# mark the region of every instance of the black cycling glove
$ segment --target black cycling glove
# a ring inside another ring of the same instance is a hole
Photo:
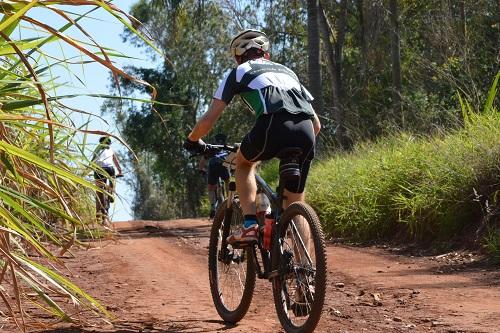
[[[187,138],[184,143],[183,146],[186,150],[193,154],[200,154],[206,151],[206,144],[200,139],[197,141],[192,141],[188,138]]]

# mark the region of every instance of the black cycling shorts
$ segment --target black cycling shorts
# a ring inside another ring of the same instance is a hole
[[[218,182],[219,178],[220,178],[225,181],[229,179],[230,175],[228,169],[223,165],[223,161],[219,158],[215,157],[209,159],[208,163],[207,174],[207,183],[210,185],[216,185]]]
[[[286,112],[260,115],[251,131],[244,138],[241,144],[240,150],[243,156],[249,161],[259,161],[268,160],[275,157],[282,149],[293,147],[297,147],[302,149],[303,154],[300,160],[301,170],[301,176],[299,180],[286,182],[285,188],[292,193],[303,193],[311,162],[315,154],[315,136],[312,121],[310,115],[304,114],[293,114]]]
[[[104,171],[98,170],[94,171],[94,179],[99,180],[105,180],[115,176],[115,169],[112,167],[102,167],[102,170]]]

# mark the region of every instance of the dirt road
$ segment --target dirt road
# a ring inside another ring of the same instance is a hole
[[[92,295],[101,301],[117,318],[111,323],[92,321],[93,325],[82,328],[60,325],[50,329],[36,330],[46,333],[112,332],[116,333],[147,332],[282,332],[275,313],[270,286],[267,281],[258,281],[256,294],[248,315],[236,326],[228,326],[221,321],[213,307],[208,285],[207,252],[209,225],[206,220],[180,220],[161,223],[151,222],[115,223],[119,235],[116,240],[93,243],[93,249],[78,252],[78,258],[66,261],[75,281]],[[429,257],[400,255],[389,249],[344,246],[329,244],[327,248],[329,279],[326,305],[317,332],[500,332],[500,271],[483,264],[476,255],[467,253],[454,253]]]

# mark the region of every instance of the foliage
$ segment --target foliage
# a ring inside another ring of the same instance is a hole
[[[497,22],[498,2],[491,0],[450,2],[443,0],[427,2],[408,0],[398,1],[401,75],[402,81],[402,111],[393,109],[394,89],[392,85],[391,32],[394,27],[390,19],[389,0],[370,1],[347,1],[347,11],[342,10],[343,1],[320,1],[333,30],[330,39],[336,48],[341,47],[335,74],[327,70],[327,54],[323,44],[321,65],[324,110],[320,116],[322,125],[317,152],[319,157],[332,155],[339,147],[335,138],[340,125],[334,117],[333,84],[332,75],[338,74],[339,108],[343,109],[347,143],[363,142],[402,131],[418,136],[436,134],[463,126],[463,119],[455,98],[457,90],[477,109],[489,84],[485,79],[493,76],[498,66],[500,27]],[[140,141],[150,136],[152,146],[162,144],[160,149],[140,144],[132,147],[144,151],[137,155],[146,156],[151,160],[138,162],[152,165],[150,175],[135,183],[140,190],[142,180],[167,198],[165,202],[177,208],[163,217],[198,215],[203,189],[202,180],[196,176],[196,161],[188,159],[180,149],[180,145],[198,116],[206,110],[215,89],[233,63],[228,54],[228,44],[235,32],[244,28],[255,28],[263,30],[271,37],[271,58],[293,69],[303,83],[308,85],[307,28],[306,0],[247,1],[227,0],[197,1],[193,0],[163,1],[139,0],[132,9],[133,14],[146,22],[145,29],[169,59],[165,60],[152,56],[162,64],[154,70],[136,69],[140,77],[153,81],[164,101],[177,101],[182,107],[158,107],[158,111],[168,124],[168,130],[161,129],[158,120],[130,103],[118,118],[129,141]],[[223,131],[229,134],[231,141],[239,141],[252,124],[252,119],[241,104],[233,102],[229,110],[225,112],[212,133]],[[144,42],[125,31],[124,38],[139,47],[144,47]],[[136,207],[152,207],[143,196],[135,199]],[[339,46],[340,22],[346,21],[345,38]],[[129,94],[137,93],[142,90],[131,89]],[[144,213],[136,211],[138,218]],[[166,211],[157,207],[154,211]]]
[[[105,308],[69,280],[59,271],[63,267],[61,257],[76,242],[77,230],[85,228],[91,217],[93,197],[98,188],[85,177],[89,172],[86,154],[88,149],[86,141],[88,133],[101,134],[105,132],[87,130],[88,123],[76,129],[71,117],[72,110],[63,104],[64,98],[72,98],[77,96],[57,96],[57,90],[63,85],[54,74],[54,70],[58,65],[70,71],[71,64],[78,63],[81,67],[90,62],[96,62],[111,70],[116,76],[120,75],[132,79],[129,75],[114,66],[110,57],[115,53],[98,45],[84,29],[80,21],[96,9],[105,10],[116,17],[133,31],[137,21],[111,4],[100,1],[71,1],[70,6],[86,6],[87,12],[83,14],[75,14],[61,9],[60,4],[69,5],[66,1],[2,1],[0,9],[0,175],[2,180],[0,187],[0,297],[5,305],[3,315],[11,315],[20,329],[26,329],[24,305],[26,301],[66,322],[75,319],[62,308],[61,298],[88,311],[109,315]],[[59,43],[61,47],[75,50],[79,59],[54,57],[43,47],[51,43]],[[33,11],[34,7],[65,21],[62,26],[56,27],[54,22],[42,22]],[[82,36],[87,40],[80,40],[70,34],[71,28]]]
[[[153,83],[158,91],[157,101],[161,103],[175,101],[175,105],[157,105],[154,115],[146,107],[138,107],[133,101],[123,104],[124,112],[117,117],[124,137],[136,154],[129,159],[136,173],[136,178],[133,183],[136,195],[133,210],[136,218],[161,219],[198,214],[205,186],[203,178],[199,177],[196,158],[189,158],[182,149],[182,144],[200,112],[205,109],[222,75],[230,66],[226,45],[230,37],[227,12],[221,11],[214,1],[206,1],[202,4],[194,0],[171,3],[160,3],[142,0],[136,3],[131,12],[144,23],[144,29],[149,31],[168,58],[157,69],[129,68],[130,72],[146,81]],[[251,115],[242,111],[242,104],[236,103],[229,112],[225,113],[213,133],[223,132],[228,135],[229,141],[239,141],[245,130],[233,125],[250,123]],[[148,88],[129,82],[123,82],[122,88],[126,95],[140,94],[146,92]],[[125,32],[124,37],[139,46],[143,45],[137,38]],[[110,100],[104,108],[109,111],[118,109],[116,102]]]
[[[360,240],[400,237],[423,240],[440,239],[449,239],[463,230],[472,235],[489,217],[487,211],[492,212],[498,208],[500,148],[498,144],[500,137],[500,115],[493,106],[499,73],[487,100],[486,106],[481,113],[472,112],[471,105],[463,102],[465,127],[444,135],[420,136],[403,133],[383,138],[374,143],[358,144],[353,152],[325,159],[313,167],[308,188],[310,202],[319,213],[327,234],[350,237]],[[491,236],[488,243],[490,248],[498,247],[495,238]]]

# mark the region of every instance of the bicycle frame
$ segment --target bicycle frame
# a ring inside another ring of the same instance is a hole
[[[250,251],[255,260],[257,274],[258,278],[265,279],[271,279],[277,276],[279,272],[280,244],[278,244],[280,232],[280,218],[283,212],[283,203],[284,199],[283,194],[284,190],[284,186],[281,182],[281,177],[275,192],[264,180],[264,179],[257,174],[255,176],[258,191],[262,191],[270,200],[272,214],[274,221],[272,228],[272,249],[268,250],[264,249],[259,240],[257,247],[260,251],[263,268],[259,263],[255,246],[250,247]],[[226,202],[227,206],[225,220],[229,222],[232,212],[232,204],[236,194],[236,188],[235,181],[231,180],[228,187],[228,193]],[[225,145],[207,145],[208,149],[224,149],[228,151],[236,152],[237,148]],[[224,249],[226,247],[226,237],[229,235],[223,235],[222,241]],[[303,242],[295,225],[294,230],[303,245]]]
[[[255,176],[258,190],[262,191],[269,199],[271,204],[271,212],[274,222],[272,228],[272,244],[277,244],[280,233],[279,226],[280,217],[283,211],[283,188],[280,182],[276,192],[272,190],[270,186],[265,182],[263,178],[256,174]],[[254,246],[253,251],[258,278],[265,279],[271,279],[278,275],[279,263],[279,246],[274,245],[270,251],[263,248],[259,242],[256,247],[260,250],[263,268],[260,266]]]
[[[298,160],[302,152],[299,148],[293,147],[279,152],[280,168],[278,185],[275,192],[262,177],[256,174],[255,179],[259,195],[263,194],[269,199],[271,211],[267,210],[265,218],[258,218],[259,229],[256,242],[234,241],[230,238],[231,242],[227,241],[229,234],[242,227],[244,222],[243,213],[236,191],[236,183],[233,178],[229,183],[226,204],[217,211],[211,231],[209,247],[209,275],[211,294],[217,311],[223,320],[234,324],[241,320],[248,311],[255,287],[256,278],[269,280],[272,284],[274,302],[279,320],[286,332],[305,333],[312,333],[320,318],[323,307],[326,287],[326,261],[323,236],[319,219],[312,208],[304,202],[293,203],[284,208],[283,204],[288,202],[284,185],[300,179],[300,164]],[[236,152],[238,147],[207,145],[206,149],[223,150]],[[271,231],[271,246],[269,247],[269,231]],[[234,165],[230,157],[227,164]]]

